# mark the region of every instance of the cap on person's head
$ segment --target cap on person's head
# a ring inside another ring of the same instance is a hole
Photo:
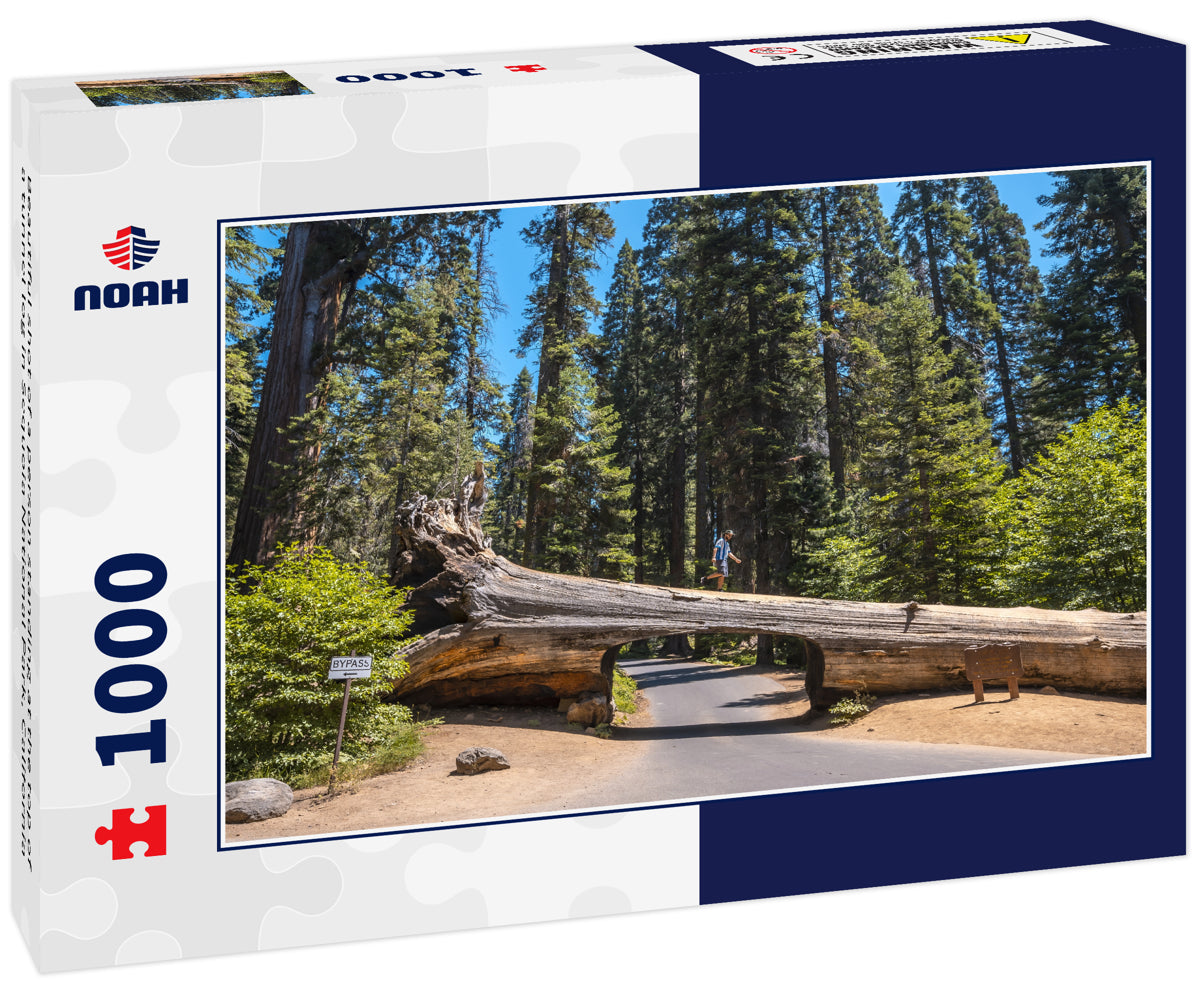
[[[733,535],[733,531],[728,529],[724,531],[723,535],[726,536],[731,536]]]

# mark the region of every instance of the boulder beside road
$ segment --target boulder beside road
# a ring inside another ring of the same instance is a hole
[[[293,802],[293,791],[287,784],[271,778],[258,778],[232,782],[225,785],[225,819],[227,823],[246,823],[260,821],[286,814]]]
[[[456,774],[463,775],[472,775],[487,771],[509,769],[510,765],[503,753],[497,749],[484,747],[472,747],[459,753],[456,758]]]

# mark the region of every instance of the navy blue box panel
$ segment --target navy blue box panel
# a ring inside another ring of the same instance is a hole
[[[745,38],[714,41],[641,45],[642,49],[699,74],[752,72],[756,69],[727,54],[715,51],[714,47],[744,44],[796,41],[917,36],[929,34],[1004,34],[1020,28],[1045,27],[1056,29],[1104,43],[1109,47],[1125,49],[1143,47],[1176,49],[1182,54],[1185,46],[1152,36],[1089,20],[1025,22],[1021,26],[1008,25],[967,26],[955,28],[935,28],[815,35],[798,34],[775,38]],[[811,67],[769,67],[769,73],[787,72],[791,69],[811,69]],[[977,53],[967,57],[977,59]]]
[[[872,59],[809,65],[753,67],[711,47],[732,42],[645,46],[646,50],[701,74],[701,188],[718,188],[1036,168],[1148,159],[1148,148],[1171,127],[1182,129],[1184,46],[1088,22],[1064,22],[1045,25],[1110,44],[1093,47]],[[1163,104],[1151,98],[1143,82],[1151,80],[1169,96]],[[995,27],[962,29],[966,32],[1004,32]]]
[[[701,804],[701,898],[705,903],[1174,855],[1185,853],[1185,569],[1181,556],[1185,521],[1184,436],[1185,421],[1184,46],[1082,20],[1044,25],[1108,44],[1083,48],[876,59],[794,66],[751,66],[711,46],[803,40],[804,36],[644,47],[701,74],[701,184],[716,188],[975,173],[1127,162],[1150,162],[1152,250],[1150,260],[1153,526],[1151,596],[1151,757],[1137,759],[706,802]],[[769,849],[804,848],[805,865],[783,864]],[[821,38],[899,36],[922,32],[884,32]],[[962,28],[963,33],[1002,33],[1005,27]]]
[[[1151,760],[1132,760],[789,794],[701,803],[700,894],[702,904],[1185,854],[1185,809],[1180,767],[1169,770],[1176,781],[1167,782]]]

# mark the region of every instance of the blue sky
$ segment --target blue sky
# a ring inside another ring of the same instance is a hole
[[[494,234],[489,246],[501,298],[507,306],[507,313],[494,318],[491,347],[496,377],[507,387],[525,365],[535,374],[537,366],[536,350],[522,360],[515,353],[519,331],[524,325],[523,310],[533,285],[530,276],[537,264],[536,253],[520,239],[521,230],[544,211],[544,206],[521,206],[501,211],[503,224]],[[1037,203],[1037,197],[1053,190],[1055,180],[1045,173],[1024,174],[991,175],[1003,202],[1024,220],[1034,260],[1045,275],[1054,265],[1054,259],[1044,254],[1045,239],[1033,227],[1046,213]],[[641,234],[652,200],[648,198],[608,203],[616,230],[613,242],[600,257],[600,267],[590,276],[596,296],[602,301],[610,284],[618,250],[626,238],[635,248],[641,246]],[[899,197],[899,182],[879,184],[882,205],[889,218]]]
[[[494,234],[489,244],[501,299],[507,306],[507,313],[494,318],[491,348],[497,379],[506,386],[511,385],[522,366],[527,366],[533,374],[537,371],[536,349],[522,360],[515,353],[519,332],[526,322],[523,315],[528,297],[534,286],[530,276],[538,264],[536,252],[524,243],[520,235],[526,225],[545,211],[545,206],[523,206],[502,211],[503,224]],[[641,234],[653,199],[648,198],[609,203],[609,211],[616,229],[614,240],[599,256],[599,266],[590,276],[595,295],[602,302],[610,284],[618,250],[626,238],[635,248],[641,245]]]
[[[534,284],[530,277],[537,265],[537,253],[521,239],[521,232],[527,224],[545,211],[545,206],[533,205],[501,209],[502,225],[493,234],[489,247],[501,299],[508,310],[493,319],[490,347],[495,377],[506,389],[525,365],[536,375],[537,365],[536,349],[523,359],[516,354],[519,332],[524,325],[524,308]],[[1044,253],[1045,239],[1033,226],[1044,217],[1046,211],[1037,204],[1037,197],[1053,190],[1055,180],[1046,173],[991,175],[1003,201],[1024,220],[1035,263],[1045,275],[1055,264],[1055,259]],[[642,244],[642,231],[653,199],[643,198],[608,203],[616,231],[613,241],[599,256],[599,267],[590,275],[596,297],[602,302],[610,284],[618,250],[626,238],[636,248]],[[881,201],[886,214],[890,217],[899,197],[899,182],[887,182],[879,185]],[[263,243],[273,243],[275,238],[263,235]]]

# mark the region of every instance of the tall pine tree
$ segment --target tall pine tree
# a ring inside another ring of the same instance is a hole
[[[539,255],[539,264],[532,277],[536,284],[525,311],[527,323],[521,334],[521,347],[527,350],[536,345],[539,350],[538,380],[527,496],[523,562],[530,567],[543,567],[548,533],[562,524],[557,509],[556,473],[566,462],[575,443],[572,430],[577,426],[576,409],[570,386],[564,384],[564,372],[573,365],[596,368],[598,344],[589,325],[600,309],[588,277],[597,266],[597,255],[614,234],[613,224],[605,206],[599,202],[552,206],[523,230],[522,237]]]
[[[953,357],[944,352],[940,321],[912,286],[900,287],[875,311],[874,322],[881,360],[878,370],[878,405],[870,421],[871,445],[864,460],[864,478],[872,495],[865,512],[865,531],[877,556],[875,594],[877,600],[968,604],[982,593],[986,580],[985,560],[991,550],[985,504],[1000,481],[1001,467],[991,443],[989,426],[974,395],[962,392],[962,377],[954,373]]]
[[[814,189],[810,194],[812,226],[820,254],[817,260],[822,371],[825,406],[825,428],[832,481],[840,504],[846,501],[847,446],[853,447],[857,437],[851,406],[845,403],[842,373],[849,360],[849,339],[844,330],[846,305],[853,302],[877,303],[887,287],[885,277],[895,268],[895,250],[875,186],[864,185]]]
[[[501,423],[502,435],[497,449],[492,500],[485,512],[485,523],[494,540],[493,546],[499,552],[518,561],[523,551],[529,468],[532,456],[533,418],[536,403],[532,376],[527,368],[523,367],[511,387]]]
[[[648,483],[649,475],[648,449],[649,425],[655,389],[652,383],[652,362],[648,352],[649,336],[637,256],[627,239],[621,246],[604,307],[601,356],[604,360],[607,387],[604,397],[614,407],[619,423],[615,446],[619,463],[629,469],[631,482],[632,530],[632,553],[634,581],[641,584],[646,579],[645,552],[649,499]]]
[[[1056,189],[1038,202],[1050,211],[1037,228],[1046,232],[1050,251],[1066,260],[1052,272],[1047,281],[1045,322],[1037,335],[1031,367],[1040,375],[1033,392],[1035,412],[1052,434],[1103,404],[1111,405],[1126,397],[1136,402],[1146,399],[1146,174],[1144,166],[1055,172]]]
[[[995,311],[979,284],[976,262],[970,248],[971,222],[960,203],[961,180],[957,179],[926,179],[901,183],[900,194],[893,217],[893,224],[905,264],[921,290],[930,300],[944,348],[948,353],[963,347],[978,360],[982,339],[995,323]],[[960,360],[959,374],[969,379],[977,378],[978,374],[965,371]]]
[[[1030,249],[1022,220],[1000,201],[999,193],[989,177],[970,177],[963,181],[964,204],[972,224],[970,245],[977,262],[983,287],[996,310],[987,343],[988,357],[999,401],[999,438],[1007,444],[1010,465],[1014,474],[1024,467],[1023,422],[1018,410],[1020,394],[1017,378],[1027,354],[1028,339],[1041,291],[1040,275],[1030,261]]]

